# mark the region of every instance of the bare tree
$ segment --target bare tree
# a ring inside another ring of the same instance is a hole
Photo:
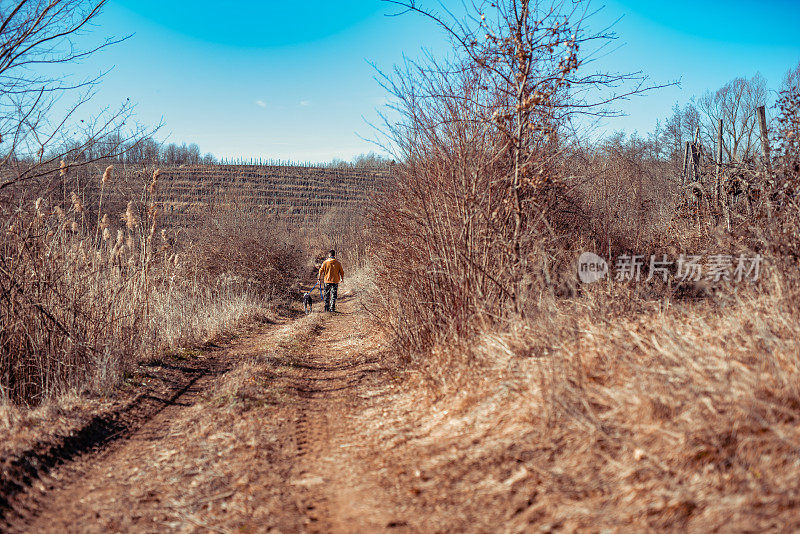
[[[703,118],[703,144],[711,148],[715,145],[718,120],[723,121],[723,150],[729,162],[741,162],[750,160],[756,157],[759,145],[759,134],[756,113],[756,108],[766,104],[767,94],[766,80],[758,73],[749,79],[741,77],[733,79],[714,92],[708,91],[698,100],[697,107]]]
[[[800,91],[800,61],[798,64],[788,70],[785,74],[781,86],[781,93],[785,93],[795,91]]]
[[[675,104],[672,110],[672,114],[666,121],[662,135],[664,143],[667,145],[668,156],[676,165],[680,166],[684,153],[684,142],[692,142],[697,128],[701,127],[702,120],[695,105],[689,102],[682,108]]]
[[[107,110],[91,119],[75,120],[77,114],[91,97],[102,76],[85,79],[74,79],[61,73],[67,65],[88,57],[100,50],[124,39],[109,37],[94,45],[81,46],[81,38],[104,7],[106,0],[0,0],[0,191],[14,184],[48,175],[71,155],[81,155],[64,164],[69,166],[86,164],[103,157],[113,156],[133,147],[144,137],[142,128],[129,126],[132,104],[128,100],[115,110]],[[72,104],[64,106],[65,100],[72,98]]]
[[[403,312],[399,329],[423,341],[446,324],[467,329],[477,316],[490,321],[512,314],[524,314],[529,295],[553,284],[554,247],[560,227],[571,214],[566,185],[562,183],[561,150],[569,144],[571,120],[578,115],[610,115],[612,102],[645,91],[645,77],[637,73],[615,74],[592,72],[590,57],[615,37],[608,29],[593,34],[583,26],[590,13],[588,3],[567,1],[543,2],[507,0],[501,2],[467,4],[467,15],[460,19],[442,8],[443,16],[412,1],[392,1],[405,12],[419,13],[438,24],[450,37],[456,51],[444,60],[428,56],[424,61],[408,61],[383,82],[394,98],[394,116],[386,118],[387,145],[398,161],[397,185],[377,213],[375,225],[387,265],[402,261],[410,273],[401,287],[387,287],[385,294],[402,300]]]

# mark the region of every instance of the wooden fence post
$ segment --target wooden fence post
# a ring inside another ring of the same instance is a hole
[[[770,150],[766,118],[765,109],[764,105],[757,107],[757,115],[759,124],[763,157],[765,166],[769,171],[770,163]]]
[[[695,143],[690,146],[690,181],[692,182],[700,180],[700,166],[701,148],[699,144]]]
[[[687,180],[687,176],[689,157],[689,149],[690,143],[686,140],[685,145],[683,161],[683,166],[681,178],[681,183],[682,187],[686,185]]]
[[[728,197],[723,184],[724,177],[722,173],[723,145],[723,123],[722,119],[719,119],[717,133],[717,179],[717,196],[718,204],[722,210],[727,230],[731,231],[730,212],[728,202]]]
[[[700,148],[699,143],[700,127],[697,126],[694,133],[693,140],[690,147],[689,153],[690,157],[689,173],[689,182],[693,182],[699,179]]]
[[[722,202],[722,178],[721,174],[722,166],[722,143],[723,139],[722,135],[723,127],[723,122],[721,118],[718,121],[717,135],[716,166],[716,188],[715,194],[718,204]]]

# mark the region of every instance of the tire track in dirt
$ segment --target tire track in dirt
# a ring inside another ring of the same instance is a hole
[[[309,471],[308,466],[309,458],[316,454],[316,448],[319,443],[319,430],[316,419],[313,415],[309,416],[309,410],[301,404],[295,425],[296,461],[291,471],[292,477],[290,484],[298,488],[298,493],[296,497],[298,511],[303,518],[303,522],[308,532],[326,532],[326,526],[324,522],[329,516],[325,495],[315,496],[309,487],[319,483],[323,480]],[[315,424],[309,424],[311,420]]]
[[[98,414],[79,430],[52,443],[42,443],[3,467],[3,475],[0,481],[0,526],[4,530],[13,530],[38,514],[49,493],[59,489],[67,481],[83,475],[89,462],[102,461],[104,457],[138,433],[144,432],[159,418],[169,418],[175,408],[189,404],[206,383],[226,370],[217,345],[209,344],[199,357],[181,362],[157,361],[147,366],[146,378],[157,379],[157,384],[148,388],[126,404],[111,412]],[[162,372],[157,377],[150,372],[155,369]]]
[[[97,490],[106,474],[101,472],[125,455],[147,443],[159,442],[168,433],[171,422],[182,412],[195,405],[219,378],[231,368],[230,350],[209,342],[195,357],[161,360],[145,366],[145,377],[158,380],[158,384],[147,388],[127,404],[111,413],[99,414],[74,435],[63,438],[60,443],[32,451],[13,463],[21,466],[15,470],[6,466],[0,485],[0,532],[105,532],[103,528],[94,528],[84,521],[92,518],[81,518],[80,526],[69,513],[76,499],[85,493]],[[278,324],[284,324],[297,314],[280,319]]]
[[[285,436],[290,452],[286,458],[291,464],[281,491],[293,505],[297,525],[305,532],[372,532],[390,530],[395,532],[407,530],[399,508],[387,491],[395,483],[369,471],[370,467],[363,459],[364,453],[370,454],[375,444],[370,442],[366,422],[362,420],[364,407],[375,400],[374,390],[382,390],[386,384],[382,359],[375,339],[355,298],[343,297],[338,305],[342,313],[313,315],[299,328],[294,347],[272,360],[262,372],[269,377],[270,386],[287,392],[287,397],[273,415],[280,419],[292,422],[291,435]]]
[[[124,448],[135,447],[138,443],[158,440],[163,436],[165,427],[177,412],[195,403],[198,397],[226,368],[224,362],[215,354],[199,362],[201,366],[193,368],[189,373],[189,381],[168,398],[148,397],[150,403],[161,404],[156,410],[137,414],[137,419],[119,428],[118,432],[109,439],[98,441],[97,445],[74,458],[68,457],[64,458],[62,467],[40,477],[37,492],[28,492],[19,498],[8,517],[6,527],[8,532],[29,532],[51,530],[59,530],[48,520],[48,526],[36,527],[36,520],[45,510],[54,515],[67,517],[62,512],[62,507],[68,506],[74,497],[67,496],[66,502],[51,499],[53,494],[58,494],[71,486],[75,479],[95,480],[95,466],[113,461],[114,453]],[[71,531],[74,525],[65,524],[63,532]]]
[[[311,342],[273,369],[273,377],[295,392],[295,434],[296,452],[290,485],[297,493],[298,510],[304,517],[303,523],[307,532],[372,532],[389,528],[403,521],[396,521],[396,513],[380,481],[370,479],[369,474],[360,472],[358,459],[351,454],[353,439],[359,432],[353,425],[364,403],[363,386],[366,382],[379,383],[383,371],[380,359],[365,348],[365,333],[357,325],[364,318],[353,310],[357,304],[345,298],[340,307],[344,313],[325,316],[323,326]]]
[[[240,346],[213,354],[182,392],[140,426],[95,453],[89,453],[54,473],[52,484],[37,495],[29,491],[20,499],[26,506],[7,527],[10,532],[158,532],[166,531],[269,532],[345,532],[408,531],[404,509],[392,494],[397,482],[372,467],[377,444],[370,441],[369,422],[364,419],[366,406],[381,401],[386,382],[378,345],[352,299],[341,300],[342,314],[316,314],[252,336]]]

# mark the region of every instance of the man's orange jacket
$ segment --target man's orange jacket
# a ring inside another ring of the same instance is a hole
[[[324,261],[319,271],[319,276],[325,284],[338,284],[343,280],[344,274],[343,269],[339,261],[334,258],[329,258]]]

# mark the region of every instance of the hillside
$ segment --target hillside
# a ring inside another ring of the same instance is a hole
[[[256,211],[274,214],[293,222],[300,222],[308,217],[316,217],[336,209],[361,209],[371,195],[384,190],[389,176],[389,169],[362,169],[280,166],[234,165],[163,167],[162,168],[159,202],[168,220],[179,221],[186,217],[192,218],[192,214],[201,206],[211,201],[232,202]]]
[[[102,161],[89,164],[71,163],[66,175],[60,177],[54,172],[28,184],[25,188],[13,190],[22,202],[31,202],[41,196],[52,210],[56,205],[66,210],[71,203],[71,195],[74,191],[86,206],[97,205],[102,191],[104,210],[114,215],[123,213],[131,199],[140,210],[146,202],[154,202],[158,206],[162,224],[172,227],[192,226],[212,209],[218,211],[234,207],[253,213],[267,214],[293,224],[316,218],[333,211],[360,211],[372,196],[385,190],[391,175],[391,166],[371,168],[276,165],[190,165],[130,164]],[[113,165],[112,178],[104,185],[100,179],[109,165]],[[153,192],[150,187],[155,169],[159,171],[157,187]],[[119,219],[113,215],[112,223]]]

